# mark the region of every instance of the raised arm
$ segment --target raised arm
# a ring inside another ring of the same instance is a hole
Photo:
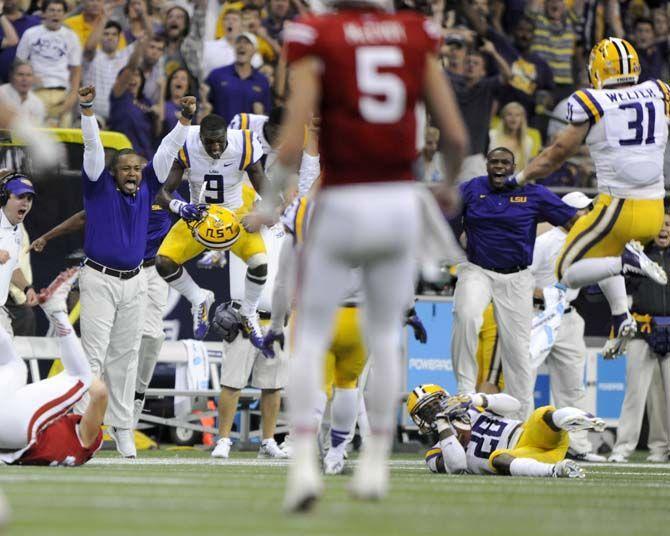
[[[81,126],[84,145],[83,166],[83,170],[89,180],[94,182],[98,180],[104,170],[105,164],[105,157],[104,148],[100,137],[98,124],[93,111],[93,103],[95,96],[95,86],[87,86],[79,89],[79,103],[81,111]]]
[[[117,77],[112,89],[112,95],[117,98],[121,97],[126,91],[130,82],[133,72],[138,68],[148,39],[145,35],[141,39],[136,42],[133,51],[130,56],[126,65],[122,71]]]
[[[108,20],[104,12],[101,15],[97,17],[93,24],[93,28],[88,38],[84,44],[83,53],[83,59],[88,62],[92,61],[102,40],[105,25]]]
[[[4,48],[18,45],[19,40],[18,36],[13,25],[6,15],[1,14],[3,8],[4,2],[0,2],[0,25],[2,29],[4,36],[0,44],[0,48]]]
[[[84,210],[82,210],[57,225],[33,241],[30,245],[29,250],[39,252],[43,251],[48,241],[60,236],[73,233],[82,230],[84,227],[86,219],[86,214]]]
[[[153,167],[157,178],[160,183],[165,183],[179,151],[185,143],[189,125],[196,111],[196,99],[192,96],[187,96],[180,99],[181,113],[178,123],[168,135],[163,139],[156,152],[152,160]]]
[[[512,77],[512,72],[508,63],[499,53],[491,41],[484,39],[482,47],[479,50],[489,55],[494,61],[500,73],[502,83],[506,84]]]

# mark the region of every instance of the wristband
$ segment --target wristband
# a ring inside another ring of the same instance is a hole
[[[84,103],[80,102],[79,105],[81,108],[88,109],[93,107],[93,101],[89,102],[91,103]]]
[[[33,285],[30,284],[23,288],[23,292],[25,295],[28,291],[29,290],[34,288]]]
[[[182,108],[180,111],[182,117],[186,119],[190,120],[194,117],[195,113],[196,112],[190,113],[187,112]]]
[[[180,214],[180,211],[183,206],[187,205],[187,203],[178,199],[172,199],[169,204],[169,210],[178,215]]]

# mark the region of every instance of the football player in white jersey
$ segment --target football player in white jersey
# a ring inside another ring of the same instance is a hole
[[[629,311],[623,274],[630,273],[644,275],[663,285],[667,284],[667,274],[643,253],[643,246],[657,235],[662,225],[664,189],[663,158],[668,136],[668,119],[670,115],[670,87],[659,79],[637,84],[641,69],[637,53],[630,43],[620,38],[607,38],[598,43],[590,53],[589,74],[593,88],[576,91],[568,101],[567,119],[570,124],[558,134],[556,140],[515,177],[510,178],[510,184],[522,184],[548,175],[556,169],[585,141],[595,164],[599,195],[591,212],[577,221],[570,231],[556,266],[558,279],[572,289],[596,283],[602,288],[611,308],[614,338],[607,341],[602,353],[607,358],[613,358],[624,352],[628,340],[636,333],[636,324]]]
[[[584,478],[584,473],[576,463],[565,458],[569,443],[568,432],[589,429],[604,431],[605,421],[576,408],[569,407],[557,409],[552,406],[537,408],[525,422],[504,417],[519,410],[520,404],[516,399],[506,394],[482,394],[450,396],[442,387],[432,384],[424,384],[414,388],[407,399],[407,410],[422,434],[435,436],[435,443],[425,456],[426,463],[432,472],[446,473],[496,474],[518,476]]]
[[[157,198],[158,203],[169,208],[183,218],[174,225],[159,248],[156,258],[156,269],[163,278],[191,302],[194,322],[194,336],[200,339],[204,337],[209,325],[209,309],[214,301],[214,293],[198,286],[183,267],[184,263],[202,253],[207,248],[193,238],[185,219],[198,220],[201,216],[200,210],[193,204],[211,204],[220,205],[235,212],[243,227],[240,237],[230,250],[248,265],[245,286],[245,294],[240,313],[244,329],[253,345],[261,348],[263,336],[258,320],[257,307],[267,276],[267,260],[265,244],[259,232],[249,232],[244,228],[247,209],[243,202],[243,182],[246,174],[257,192],[266,186],[267,179],[261,161],[263,150],[258,136],[249,130],[229,130],[223,118],[212,113],[203,119],[200,126],[191,127],[186,142],[173,166],[169,178]],[[172,198],[171,193],[180,185],[183,175],[188,178],[191,197],[191,204]]]

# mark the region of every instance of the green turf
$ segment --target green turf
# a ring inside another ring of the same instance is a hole
[[[139,454],[146,464],[118,463],[111,453],[101,453],[98,459],[109,464],[69,468],[0,467],[0,484],[14,510],[14,523],[8,535],[206,535],[210,534],[283,535],[324,534],[355,536],[364,534],[413,535],[577,535],[668,535],[670,520],[670,465],[654,466],[645,464],[587,467],[588,477],[581,481],[571,480],[431,475],[415,456],[395,456],[392,472],[392,493],[381,503],[361,503],[349,498],[346,487],[349,477],[327,477],[325,495],[313,514],[288,517],[280,512],[286,465],[256,463],[251,453],[233,453],[232,463],[210,463],[207,454],[195,451],[162,451]]]

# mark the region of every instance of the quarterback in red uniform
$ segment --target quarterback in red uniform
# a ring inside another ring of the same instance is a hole
[[[334,2],[335,13],[306,17],[286,25],[284,33],[285,52],[291,71],[291,89],[279,155],[272,177],[277,186],[285,185],[302,147],[304,128],[313,114],[321,118],[320,154],[325,168],[302,255],[294,336],[295,353],[288,392],[296,457],[288,475],[285,508],[290,511],[308,510],[321,493],[322,484],[317,463],[314,413],[325,353],[330,341],[334,316],[352,267],[361,267],[365,310],[365,336],[375,364],[368,386],[371,432],[353,478],[352,492],[359,498],[380,499],[388,489],[387,457],[391,447],[400,381],[401,329],[404,309],[412,297],[424,204],[436,202],[412,182],[412,165],[416,157],[416,107],[424,100],[442,133],[449,181],[436,187],[436,197],[447,204],[455,198],[452,186],[468,141],[456,103],[436,56],[441,34],[427,19],[415,12],[389,13],[378,1]]]
[[[41,305],[53,324],[59,341],[64,371],[55,376],[35,383],[27,384],[27,370],[24,362],[16,353],[10,337],[4,330],[0,330],[0,461],[9,464],[38,465],[65,465],[72,466],[84,464],[95,454],[102,444],[101,426],[107,405],[107,393],[104,383],[94,378],[80,343],[68,319],[65,300],[78,270],[73,268],[61,274],[40,296]],[[79,416],[68,412],[88,391],[90,402],[84,414]]]

